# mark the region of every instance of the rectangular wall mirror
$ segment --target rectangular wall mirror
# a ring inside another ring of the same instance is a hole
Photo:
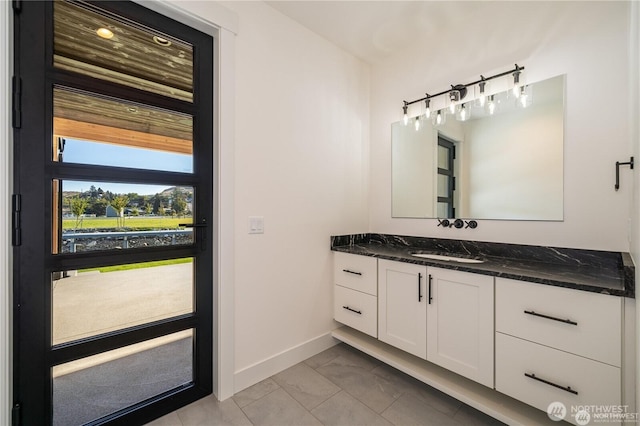
[[[529,85],[531,102],[524,108],[507,92],[496,93],[494,99],[498,108],[491,115],[483,108],[473,106],[473,101],[469,101],[470,118],[460,122],[452,115],[447,116],[445,123],[437,126],[423,116],[419,130],[412,124],[413,118],[407,126],[401,121],[392,124],[392,218],[447,218],[557,221],[563,221],[563,157],[565,76],[563,75]]]

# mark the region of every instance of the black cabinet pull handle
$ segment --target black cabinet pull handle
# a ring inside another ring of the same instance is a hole
[[[525,310],[524,313],[527,314],[556,321],[561,322],[568,324],[574,325],[578,326],[577,322],[567,319],[563,319],[550,316],[538,313],[534,311],[529,311]]]
[[[423,296],[422,297],[421,288],[421,280],[422,276],[420,272],[418,275],[418,302],[420,302]]]
[[[343,273],[344,272],[352,274],[361,276],[362,274],[363,273],[352,271],[347,269],[343,269]]]
[[[524,373],[525,376],[532,379],[546,384],[576,395],[578,395],[578,392],[574,390],[569,386],[565,387],[554,383],[544,379],[542,379],[538,377],[534,374]]]
[[[362,313],[362,312],[351,308],[348,306],[343,306],[343,308],[347,310],[355,313],[359,315],[363,314]]]
[[[428,304],[431,304],[432,300],[432,293],[431,288],[432,280],[432,276],[430,273],[428,276]]]

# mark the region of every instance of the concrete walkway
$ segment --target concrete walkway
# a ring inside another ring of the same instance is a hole
[[[53,345],[58,344],[192,312],[193,306],[193,263],[180,264],[105,273],[93,272],[79,273],[77,275],[53,281]],[[191,330],[178,333],[58,366],[54,368],[54,377],[69,373],[180,339],[191,335]]]

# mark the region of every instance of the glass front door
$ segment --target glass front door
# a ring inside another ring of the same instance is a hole
[[[19,224],[14,235],[15,415],[23,425],[141,424],[212,392],[212,239],[213,38],[130,2],[55,1],[51,2],[23,2],[21,12],[15,16],[15,64],[21,108],[15,124],[15,211]]]

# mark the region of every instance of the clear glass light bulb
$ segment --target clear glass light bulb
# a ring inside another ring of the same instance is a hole
[[[436,125],[439,125],[443,123],[443,117],[441,111],[438,111],[435,121]]]
[[[492,115],[494,114],[496,109],[496,105],[495,100],[493,95],[491,96],[490,96],[487,102],[487,110],[490,115]]]
[[[408,124],[409,118],[407,113],[405,111],[403,118],[403,122],[405,126]]]
[[[431,111],[429,107],[427,107],[425,111],[425,116],[427,119],[431,117]]]
[[[420,128],[420,121],[419,117],[416,117],[415,120],[415,129],[417,132]]]
[[[513,84],[512,92],[514,97],[517,99],[520,97],[521,91],[521,87],[522,85],[520,81],[520,71],[517,69],[513,74],[514,79]]]
[[[486,90],[486,86],[487,82],[483,80],[476,87],[476,97],[475,106],[482,108],[484,108],[486,104],[487,99]]]
[[[468,118],[468,111],[464,104],[462,106],[460,112],[460,120],[462,121],[466,121]]]
[[[528,106],[528,96],[526,93],[522,92],[522,93],[520,96],[519,101],[522,107],[525,108]]]

